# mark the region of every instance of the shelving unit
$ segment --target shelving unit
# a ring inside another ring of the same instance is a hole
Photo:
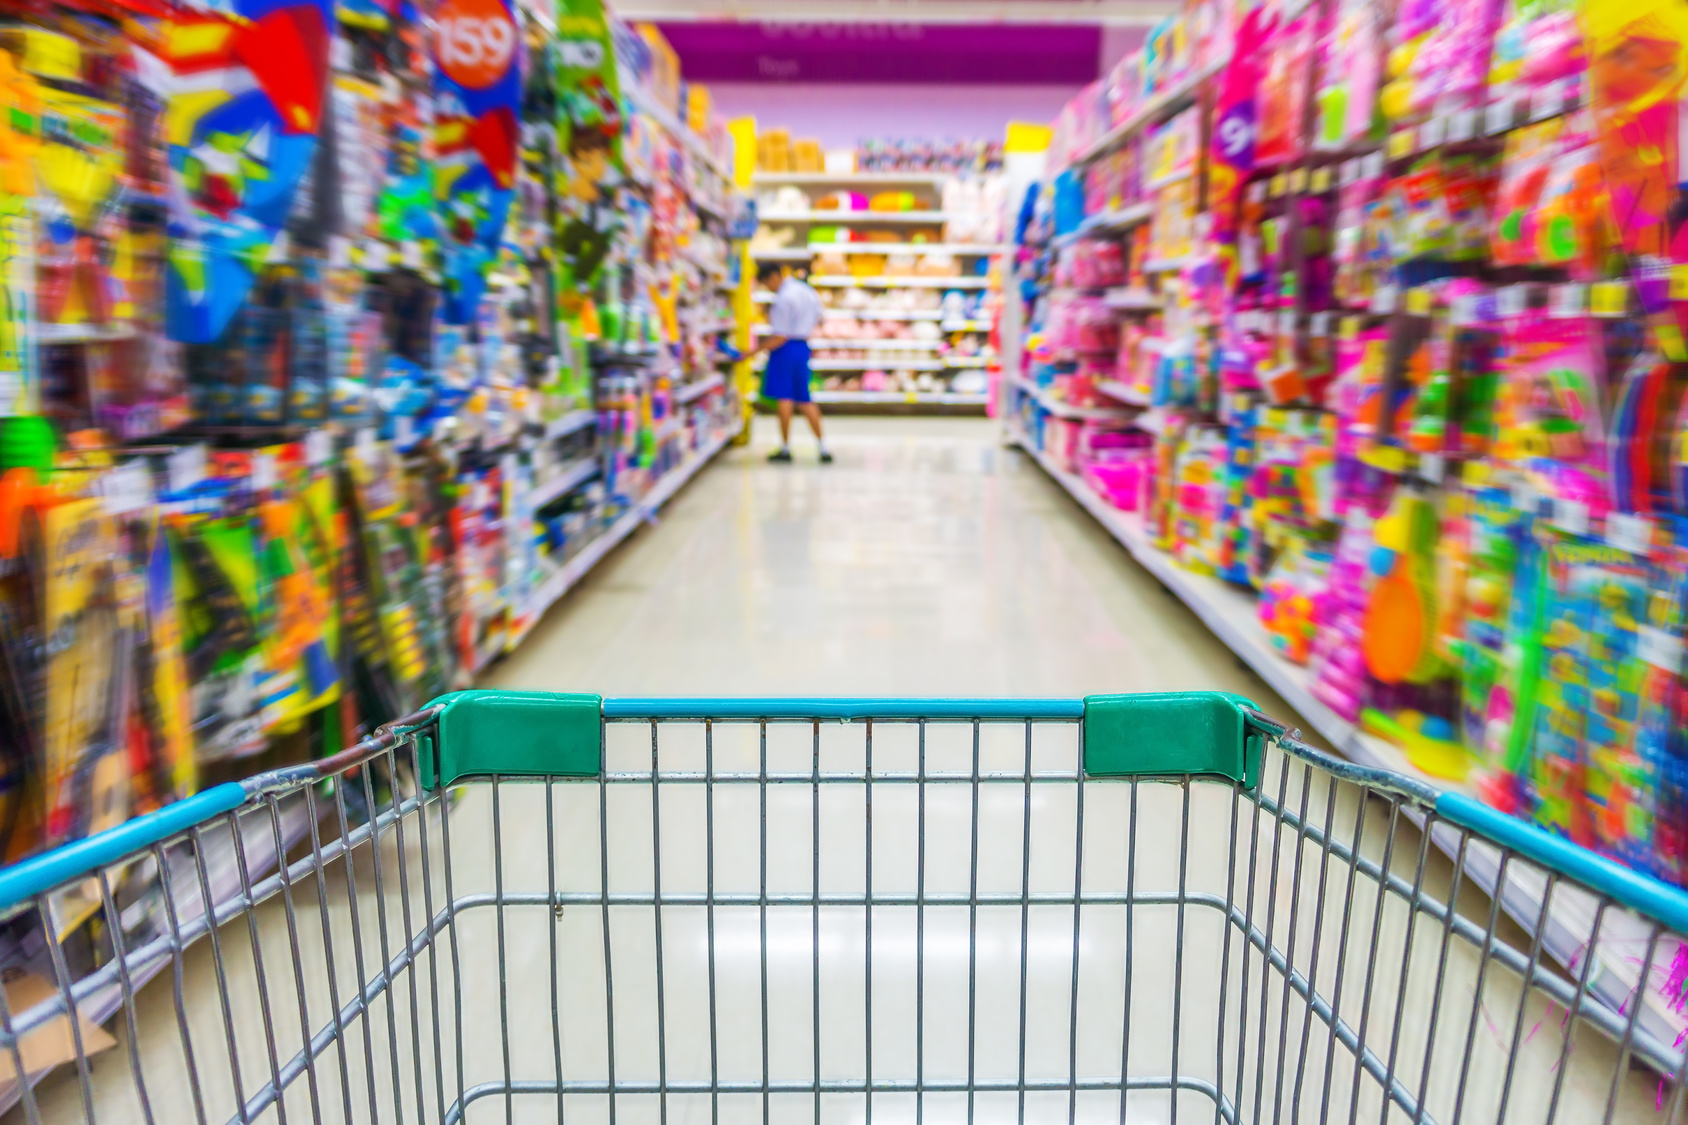
[[[775,173],[758,171],[753,175],[752,186],[788,185],[809,186],[857,187],[917,186],[937,187],[953,177],[952,173],[930,172],[859,172],[839,173],[817,172],[797,172]]]
[[[988,279],[983,277],[936,277],[902,276],[867,277],[841,276],[820,276],[810,278],[810,284],[817,288],[923,288],[946,289],[983,289],[989,286]]]
[[[1450,786],[1419,771],[1397,747],[1360,729],[1337,715],[1314,695],[1309,671],[1284,659],[1263,637],[1256,595],[1221,580],[1186,570],[1150,541],[1139,516],[1114,508],[1079,476],[1064,469],[1017,430],[1008,437],[1081,506],[1144,568],[1190,609],[1235,654],[1293,708],[1302,721],[1341,754],[1359,764],[1406,774],[1442,790]],[[1640,976],[1637,951],[1645,948],[1647,927],[1640,918],[1620,909],[1608,910],[1588,985],[1594,1002],[1603,1004],[1616,1014],[1626,1013]],[[1505,912],[1529,933],[1541,917],[1545,880],[1537,873],[1512,864],[1505,885],[1500,887],[1498,852],[1479,843],[1466,849],[1465,874],[1491,896],[1498,892]],[[1543,951],[1563,966],[1580,967],[1594,909],[1592,896],[1563,883],[1557,887],[1542,938]],[[1662,998],[1649,990],[1637,1021],[1659,1041],[1672,1044],[1688,1027],[1688,1016],[1669,1010]],[[1452,856],[1458,848],[1458,834],[1445,822],[1432,836],[1439,849]],[[1671,953],[1662,951],[1656,955],[1668,965]]]
[[[759,217],[762,223],[797,223],[845,226],[900,224],[941,224],[956,216],[941,210],[914,210],[898,212],[803,210],[786,212],[770,211],[761,213]]]

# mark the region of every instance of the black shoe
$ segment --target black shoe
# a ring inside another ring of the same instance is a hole
[[[819,463],[824,464],[829,464],[833,463],[834,459],[833,455],[824,449],[819,452]]]
[[[768,457],[768,461],[772,463],[790,463],[792,460],[791,452],[787,449],[781,449],[776,451]]]

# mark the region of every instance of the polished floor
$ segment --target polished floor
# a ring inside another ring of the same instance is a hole
[[[806,1125],[1215,1121],[1207,1080],[1250,1121],[1411,1121],[1402,1104],[1424,1096],[1428,1120],[1519,1121],[1600,1121],[1615,1061],[1612,1043],[1579,1030],[1561,1097],[1563,1011],[1530,996],[1467,942],[1444,947],[1440,924],[1360,879],[1333,853],[1219,786],[1077,782],[1075,728],[840,725],[677,724],[612,726],[606,747],[611,771],[692,771],[692,778],[465,787],[449,817],[454,894],[530,896],[527,906],[467,908],[417,962],[287,1092],[290,1120],[442,1122],[464,1088],[567,1080],[579,1093],[481,1096],[465,1120],[613,1125],[730,1122]],[[834,465],[820,466],[800,433],[793,465],[768,465],[773,425],[761,418],[751,446],[731,449],[549,613],[517,653],[491,670],[487,686],[628,695],[1055,696],[1203,688],[1237,691],[1286,716],[1285,705],[987,421],[968,419],[829,419]],[[249,928],[226,924],[217,966],[201,941],[184,960],[180,1019],[167,972],[142,991],[134,1016],[148,1102],[132,1091],[128,1032],[94,1063],[90,1093],[99,1121],[227,1121],[235,1115],[226,1030],[233,1027],[242,1089],[251,1093],[330,1011],[324,965],[337,964],[342,1005],[354,975],[391,959],[443,888],[438,817],[425,856],[417,817],[353,865],[295,888],[296,931],[272,899]],[[1266,784],[1313,823],[1344,825],[1364,854],[1445,897],[1451,873],[1405,819],[1274,761]],[[1227,896],[1364,1040],[1373,1062],[1403,1080],[1394,1106],[1274,967],[1220,922]],[[82,1091],[68,1067],[42,1083],[43,1120],[81,1120]],[[1656,1120],[1653,1083],[1639,1071],[1621,1086],[1615,1121]],[[1145,1086],[1129,1095],[1078,1088],[1124,1072]],[[1175,1098],[1150,1086],[1175,1069],[1196,1083]],[[203,1105],[191,1097],[182,1039],[193,1042]],[[1466,887],[1460,911],[1481,921],[1487,905]],[[424,904],[415,887],[424,862],[436,897]],[[749,776],[698,785],[702,769]],[[383,870],[389,892],[381,910],[370,889]],[[759,785],[761,765],[797,779]],[[391,894],[397,872],[408,874],[409,900]],[[623,1096],[597,1094],[612,1074]],[[883,1093],[850,1092],[871,1076]]]
[[[488,682],[506,687],[588,690],[611,694],[717,694],[1075,696],[1086,693],[1211,688],[1242,692],[1281,710],[1278,699],[1024,457],[999,445],[997,425],[984,419],[832,418],[833,465],[820,466],[805,432],[794,436],[794,465],[765,464],[775,436],[771,419],[759,419],[755,445],[729,450],[663,511],[658,525],[633,540],[558,605],[522,649],[493,671]]]

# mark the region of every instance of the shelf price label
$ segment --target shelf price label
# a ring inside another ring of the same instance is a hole
[[[1504,318],[1515,318],[1523,315],[1528,305],[1528,291],[1526,286],[1520,284],[1501,288],[1497,294],[1497,305],[1500,315]]]
[[[1452,142],[1461,142],[1471,140],[1477,131],[1477,111],[1470,109],[1462,109],[1451,114],[1447,120],[1447,141]]]
[[[107,513],[112,516],[120,516],[149,507],[153,503],[151,474],[144,459],[136,459],[114,467],[101,477],[101,494]]]
[[[1606,519],[1606,539],[1611,546],[1634,554],[1645,555],[1650,552],[1652,543],[1652,525],[1646,517],[1629,513],[1613,512]]]
[[[1556,497],[1553,502],[1553,524],[1565,531],[1576,536],[1587,536],[1589,528],[1589,510],[1586,504],[1579,501]]]
[[[1668,295],[1671,301],[1683,301],[1688,300],[1688,264],[1674,265],[1670,268]]]
[[[1397,303],[1398,290],[1394,284],[1386,284],[1378,288],[1374,293],[1371,303],[1371,310],[1374,314],[1385,315],[1394,313]]]
[[[1550,304],[1550,315],[1557,318],[1572,318],[1581,316],[1587,306],[1585,286],[1578,283],[1566,283],[1554,287]]]
[[[1510,95],[1487,105],[1484,126],[1486,133],[1494,134],[1506,131],[1512,127],[1515,114],[1515,98]]]
[[[1445,477],[1445,458],[1439,453],[1427,452],[1419,455],[1417,470],[1421,479],[1433,484],[1441,484]]]
[[[1415,132],[1409,128],[1394,133],[1388,139],[1386,151],[1390,159],[1399,159],[1409,156],[1414,152],[1415,140]]]
[[[1418,147],[1421,151],[1438,147],[1443,143],[1446,134],[1447,124],[1446,118],[1438,116],[1427,120],[1419,130]]]
[[[1430,315],[1432,304],[1432,294],[1430,289],[1426,287],[1415,287],[1408,290],[1406,294],[1406,311],[1410,315],[1423,317]]]
[[[166,474],[171,492],[182,492],[193,488],[206,479],[208,461],[206,445],[194,444],[183,448],[169,455],[166,462]]]
[[[1309,171],[1303,167],[1298,167],[1289,173],[1288,186],[1290,192],[1297,194],[1306,193],[1309,181]]]
[[[1345,187],[1357,182],[1360,177],[1361,161],[1357,158],[1343,162],[1340,168],[1339,181],[1340,185]]]
[[[309,431],[305,436],[304,445],[307,464],[312,467],[318,467],[329,463],[333,454],[333,438],[328,430],[319,428]]]
[[[1313,193],[1322,194],[1330,190],[1332,178],[1331,170],[1328,166],[1318,168],[1311,173],[1310,180],[1310,188]]]

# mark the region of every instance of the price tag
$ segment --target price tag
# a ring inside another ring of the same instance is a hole
[[[1385,162],[1383,152],[1373,152],[1363,159],[1361,175],[1365,179],[1376,179],[1381,178],[1384,172]]]
[[[1589,510],[1586,504],[1579,501],[1560,498],[1555,498],[1553,504],[1553,521],[1556,526],[1572,534],[1580,536],[1587,535],[1589,528]]]
[[[389,266],[390,253],[387,244],[377,239],[369,239],[363,247],[363,266],[366,271],[373,273],[385,272]]]
[[[1327,338],[1330,334],[1330,312],[1321,311],[1311,314],[1309,321],[1308,335],[1312,338],[1320,339]]]
[[[1391,283],[1379,287],[1374,293],[1371,303],[1371,310],[1374,314],[1385,315],[1393,313],[1396,307],[1398,294],[1397,287]]]
[[[1265,200],[1265,195],[1266,183],[1263,181],[1255,181],[1249,185],[1247,198],[1249,202],[1258,204]]]
[[[1285,173],[1279,173],[1270,179],[1268,192],[1269,198],[1279,198],[1285,193],[1288,181]]]
[[[1420,454],[1418,461],[1418,475],[1424,480],[1433,484],[1441,484],[1445,477],[1445,460],[1441,453],[1428,452]]]
[[[1589,288],[1589,301],[1592,314],[1598,317],[1623,317],[1628,311],[1628,289],[1623,281],[1610,281],[1592,284]]]
[[[253,491],[266,492],[272,490],[277,486],[277,471],[274,457],[267,453],[259,451],[252,454],[250,477],[250,485]]]
[[[1443,143],[1447,130],[1447,122],[1445,117],[1438,116],[1426,121],[1419,131],[1418,147],[1421,151],[1438,147]]]
[[[1348,186],[1358,181],[1360,176],[1361,162],[1356,158],[1343,162],[1340,168],[1339,181],[1342,186]]]
[[[1451,308],[1451,315],[1453,324],[1458,327],[1465,327],[1474,326],[1479,323],[1479,308],[1476,294],[1466,293],[1455,296]]]
[[[1309,184],[1309,171],[1303,167],[1299,167],[1290,172],[1288,183],[1290,193],[1301,194],[1306,192]]]
[[[1339,328],[1340,338],[1344,340],[1354,340],[1360,332],[1361,320],[1359,316],[1347,316],[1342,319]]]
[[[1510,95],[1487,105],[1484,125],[1485,133],[1494,134],[1509,130],[1513,126],[1515,103],[1515,98]]]
[[[1561,114],[1565,111],[1568,102],[1569,86],[1567,80],[1560,80],[1538,87],[1531,97],[1530,116],[1532,121],[1537,121]]]
[[[1501,288],[1497,294],[1497,305],[1501,318],[1515,318],[1523,315],[1527,307],[1527,288],[1523,285],[1514,285]]]
[[[1415,134],[1412,129],[1405,129],[1392,134],[1388,139],[1386,151],[1390,159],[1400,159],[1409,156],[1414,152]]]
[[[166,462],[167,478],[171,492],[182,492],[193,488],[205,479],[207,471],[207,451],[205,445],[193,445],[181,449],[169,455]]]
[[[1278,335],[1282,337],[1293,337],[1295,333],[1297,317],[1293,309],[1280,310],[1277,317],[1278,325]]]
[[[114,467],[101,477],[101,495],[108,515],[120,516],[149,507],[152,503],[152,477],[145,460],[136,459]]]
[[[415,442],[413,417],[407,415],[397,415],[393,418],[394,424],[394,446],[401,450],[408,450]]]
[[[401,263],[407,268],[418,271],[424,268],[424,259],[422,245],[414,240],[406,240],[401,243],[400,249],[401,255]]]
[[[1517,485],[1512,488],[1511,495],[1513,510],[1533,516],[1539,514],[1538,497],[1534,489],[1527,485]]]
[[[1329,191],[1332,185],[1332,176],[1331,169],[1327,166],[1318,168],[1311,173],[1310,180],[1310,190],[1316,194],[1322,194]]]
[[[1629,513],[1613,512],[1606,519],[1606,537],[1609,544],[1618,549],[1641,555],[1650,553],[1652,542],[1652,525],[1646,517]]]
[[[1656,627],[1643,625],[1637,630],[1636,643],[1636,654],[1644,661],[1673,675],[1678,674],[1682,664],[1683,638]]]
[[[342,235],[331,235],[328,240],[327,249],[327,265],[332,269],[345,269],[351,267],[351,241]]]
[[[1406,310],[1410,316],[1430,316],[1432,305],[1432,291],[1426,287],[1415,287],[1408,290],[1406,294]]]
[[[1670,270],[1668,294],[1670,301],[1681,301],[1688,300],[1688,265],[1673,265]]]
[[[333,456],[333,438],[329,431],[322,429],[308,431],[304,440],[306,461],[309,466],[315,467],[328,464]]]
[[[366,462],[374,458],[376,447],[376,430],[372,427],[361,427],[355,432],[353,452],[362,461]]]
[[[1559,318],[1571,318],[1581,316],[1587,306],[1585,286],[1579,283],[1566,283],[1554,287],[1551,294],[1550,307],[1550,315]]]
[[[1454,143],[1468,141],[1475,136],[1477,129],[1477,111],[1470,109],[1462,109],[1450,115],[1447,121],[1447,140]]]

